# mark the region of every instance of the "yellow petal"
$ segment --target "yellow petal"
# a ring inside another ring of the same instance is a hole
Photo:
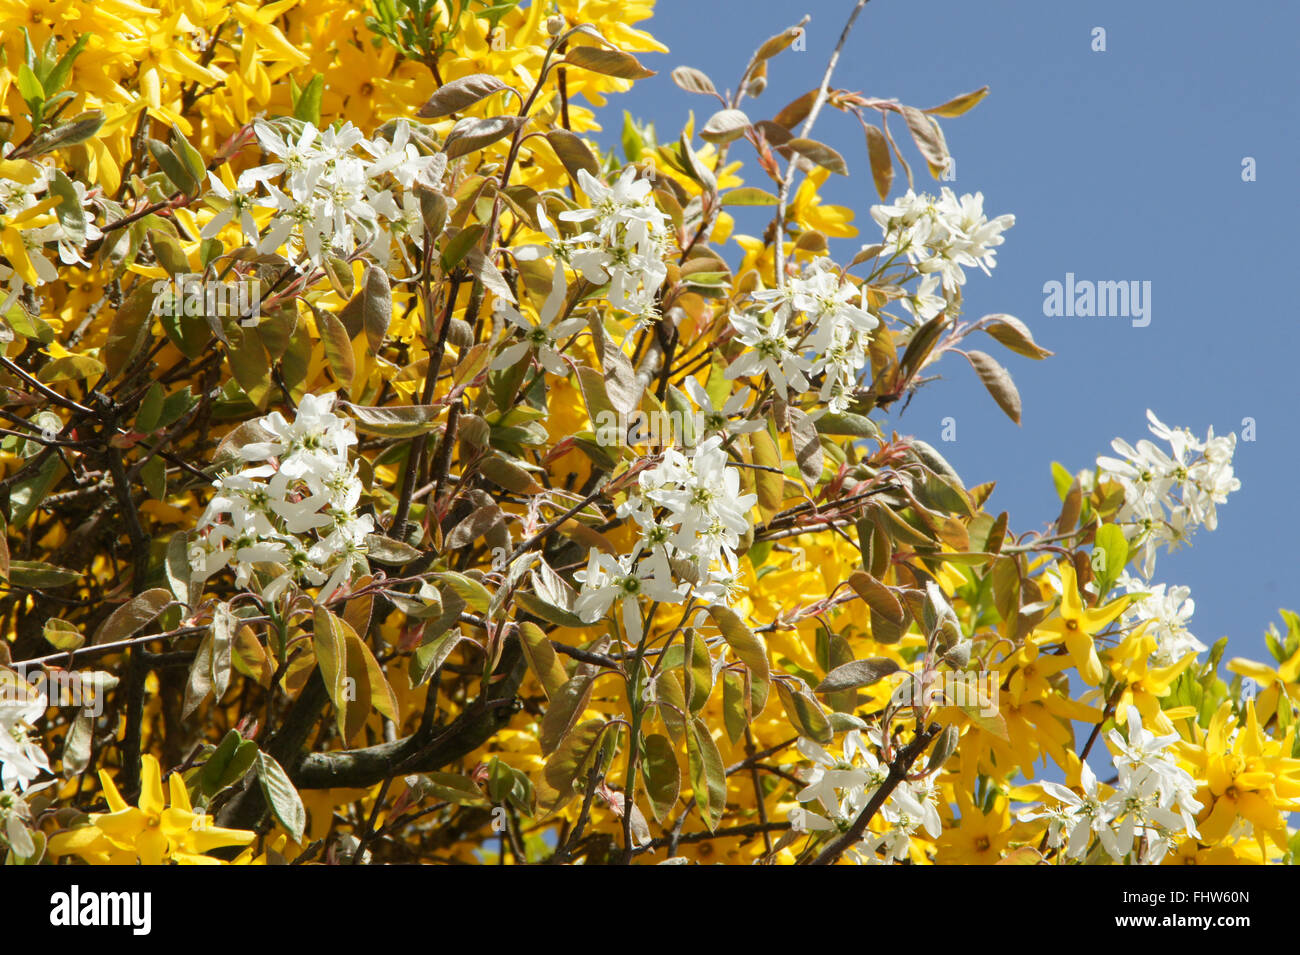
[[[160,815],[165,808],[164,795],[161,780],[161,772],[159,764],[156,758],[150,754],[143,754],[141,761],[141,791],[138,803],[140,809],[146,813],[155,816]]]

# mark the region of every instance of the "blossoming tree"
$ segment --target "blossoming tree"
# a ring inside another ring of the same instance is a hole
[[[963,316],[966,278],[991,272],[1013,216],[985,214],[983,196],[924,192],[907,157],[937,178],[951,162],[940,123],[971,111],[984,89],[927,110],[834,88],[833,67],[866,0],[858,3],[820,86],[786,101],[767,82],[802,23],[764,42],[729,92],[688,65],[671,74],[711,115],[666,142],[629,119],[618,156],[591,141],[605,98],[650,75],[635,54],[664,48],[640,28],[650,3],[443,0],[68,3],[4,7],[0,181],[0,498],[4,639],[0,641],[0,842],[12,863],[365,862],[1112,863],[1297,861],[1286,813],[1300,807],[1300,617],[1266,638],[1276,665],[1222,658],[1189,632],[1190,594],[1156,576],[1157,557],[1216,519],[1232,491],[1234,439],[1149,422],[1153,440],[1120,441],[1089,470],[1054,469],[1063,508],[1050,529],[1023,529],[890,417],[938,364],[964,360],[1015,421],[1022,403],[1009,374],[980,341],[1036,360],[1051,356],[1012,315]],[[850,211],[820,203],[819,186],[852,166],[875,185],[878,234],[845,262],[830,258],[828,240],[854,236]],[[846,158],[811,135],[839,117],[862,124],[865,156]],[[733,234],[738,205],[772,213],[762,236]]]

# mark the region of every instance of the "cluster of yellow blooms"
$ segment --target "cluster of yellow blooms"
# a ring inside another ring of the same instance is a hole
[[[936,452],[867,418],[904,395],[923,368],[978,330],[1028,358],[1048,355],[1018,322],[956,325],[961,293],[927,274],[917,294],[902,292],[908,248],[863,247],[866,280],[826,264],[826,240],[857,236],[853,211],[823,203],[818,190],[845,160],[805,135],[813,93],[754,123],[732,93],[714,118],[665,145],[629,122],[625,164],[585,143],[607,98],[647,74],[634,54],[666,49],[642,29],[651,1],[343,0],[0,0],[0,258],[4,602],[0,665],[25,675],[93,665],[117,684],[72,715],[56,701],[3,724],[0,844],[16,859],[106,864],[325,861],[541,862],[545,859],[783,864],[824,861],[1261,863],[1300,860],[1287,814],[1300,808],[1300,618],[1269,640],[1277,668],[1235,659],[1226,667],[1259,688],[1255,698],[1216,673],[1225,646],[1167,654],[1160,614],[1134,614],[1145,588],[1113,589],[1141,542],[1125,518],[1123,480],[1074,478],[1052,536],[1016,535],[984,507],[993,486],[966,487]],[[926,216],[965,231],[928,235],[930,262],[991,261],[996,231],[969,198],[916,196],[878,212],[888,237]],[[213,277],[262,280],[260,319],[159,311],[153,290],[186,275]],[[689,411],[717,437],[685,456],[655,440],[602,444],[597,417]],[[848,322],[819,348],[857,350],[869,381],[837,392],[832,356],[811,367],[772,328],[821,309]],[[978,95],[926,111],[834,93],[833,107],[900,112],[932,171],[947,153],[936,120],[969,110]],[[739,88],[753,101],[766,87],[768,63],[798,35],[786,30],[759,50]],[[771,205],[779,219],[764,237],[736,234],[726,205]],[[899,147],[871,126],[872,174],[885,199]],[[755,146],[773,194],[741,180],[741,139]],[[682,89],[714,96],[702,72],[675,72]],[[239,503],[272,488],[271,523]],[[1019,398],[1009,380],[989,390],[1018,419]],[[1001,381],[996,361],[970,351],[982,379]],[[695,535],[715,541],[703,562],[685,559]],[[1110,749],[1113,779],[1090,769]]]

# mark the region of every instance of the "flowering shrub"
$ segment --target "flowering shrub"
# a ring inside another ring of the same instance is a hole
[[[917,193],[908,154],[938,178],[950,161],[940,123],[972,110],[985,89],[926,110],[823,85],[769,110],[768,69],[800,35],[801,23],[768,39],[727,94],[699,69],[678,67],[672,81],[720,108],[668,141],[629,118],[620,158],[589,141],[607,97],[650,75],[635,53],[663,48],[639,28],[651,4],[293,0],[109,6],[74,1],[4,13],[0,179],[0,441],[4,641],[0,641],[0,839],[11,863],[412,862],[1112,863],[1298,861],[1286,814],[1300,807],[1300,617],[1266,638],[1277,665],[1231,660],[1192,635],[1189,590],[1156,578],[1156,557],[1216,519],[1232,491],[1235,435],[1198,437],[1148,414],[1152,435],[1076,473],[1054,466],[1063,509],[1051,529],[1022,531],[986,507],[993,485],[968,486],[931,445],[895,430],[888,416],[943,363],[962,357],[1014,421],[1022,402],[1008,371],[975,343],[981,335],[1030,360],[1051,356],[1012,315],[962,316],[967,276],[991,273],[1014,217],[984,213],[984,196]],[[851,161],[811,136],[817,119],[839,112],[862,123],[878,233],[846,262],[833,259],[827,240],[856,236],[852,211],[822,203],[817,190]],[[735,233],[735,206],[772,211],[762,237]]]

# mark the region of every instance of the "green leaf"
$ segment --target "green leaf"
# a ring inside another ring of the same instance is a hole
[[[440,259],[444,273],[450,273],[465,259],[470,249],[476,245],[485,230],[485,226],[479,223],[475,223],[461,230],[447,240],[443,248]]]
[[[1128,562],[1129,544],[1121,528],[1114,524],[1103,524],[1096,532],[1093,551],[1092,567],[1098,583],[1099,593],[1103,596],[1110,591]]]
[[[421,554],[419,550],[402,541],[376,534],[367,534],[366,539],[366,553],[369,559],[385,564],[400,566],[418,558]]]
[[[704,722],[697,717],[692,717],[688,724],[686,736],[687,754],[693,793],[705,825],[713,832],[725,811],[726,793],[726,782],[725,769],[717,746]]]
[[[59,148],[63,148],[81,143],[94,136],[104,124],[104,113],[97,109],[88,111],[70,121],[43,132],[33,138],[23,152],[29,155],[40,155]]]
[[[49,191],[60,199],[59,203],[55,208],[55,213],[71,244],[80,245],[85,241],[87,222],[85,212],[72,181],[60,169],[54,169]]]
[[[492,595],[480,582],[464,575],[450,571],[445,571],[437,574],[437,578],[444,583],[472,609],[480,614],[487,613],[491,603]]]
[[[43,87],[47,97],[52,97],[63,89],[67,82],[77,56],[83,51],[89,40],[90,34],[84,32],[53,66],[43,79]]]
[[[821,705],[812,695],[804,681],[796,677],[786,677],[775,682],[778,695],[781,700],[787,716],[792,724],[800,734],[823,744],[829,743],[833,736],[829,721]]]
[[[190,170],[187,163],[166,144],[151,138],[146,143],[149,152],[160,169],[177,191],[187,195],[193,195],[198,192],[200,184]]]
[[[346,640],[348,635],[353,633],[351,626],[323,606],[315,605],[313,612],[313,625],[312,644],[320,673],[328,694],[338,713],[338,721],[341,732],[348,703],[347,696],[347,673]]]
[[[325,77],[321,74],[316,74],[302,89],[294,101],[293,108],[295,118],[319,126],[321,122],[321,103]]]
[[[768,697],[770,678],[770,666],[767,655],[767,649],[762,639],[751,631],[734,611],[722,605],[714,605],[708,609],[708,613],[718,627],[724,639],[738,658],[748,668],[751,678],[751,693],[752,715],[757,716],[763,711]]]
[[[45,621],[43,628],[43,638],[58,650],[69,651],[77,649],[85,643],[85,638],[76,625],[68,621],[57,618],[52,618]]]
[[[816,692],[822,694],[870,686],[901,669],[896,662],[889,658],[878,657],[869,659],[855,660],[834,668],[816,688]]]
[[[64,742],[62,753],[62,775],[69,779],[84,772],[89,765],[94,731],[95,718],[90,709],[84,706],[69,726]]]
[[[259,751],[255,742],[245,739],[236,729],[230,729],[217,748],[204,764],[199,775],[199,790],[209,799],[240,780],[255,762]]]
[[[37,561],[11,560],[8,579],[11,586],[38,589],[48,589],[66,586],[80,580],[81,574],[72,570]]]
[[[640,765],[653,816],[661,823],[667,820],[680,795],[681,775],[675,748],[663,734],[651,734],[643,740],[643,757]]]
[[[288,775],[277,761],[269,755],[259,751],[256,756],[258,776],[265,798],[277,820],[283,825],[295,841],[302,842],[307,820],[305,808],[301,798]]]
[[[48,97],[41,82],[33,70],[28,65],[24,64],[19,67],[16,79],[16,84],[20,94],[30,109],[36,112]]]

